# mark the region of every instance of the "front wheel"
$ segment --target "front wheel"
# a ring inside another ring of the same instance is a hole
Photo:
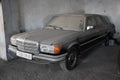
[[[105,41],[105,46],[109,46],[110,44],[110,40],[114,40],[113,35],[115,34],[112,33],[110,33],[106,36]]]
[[[68,53],[65,58],[65,59],[66,60],[61,63],[60,64],[61,68],[66,71],[66,70],[70,70],[74,69],[77,65],[78,61],[78,54],[79,50],[75,47],[72,47],[68,52]]]

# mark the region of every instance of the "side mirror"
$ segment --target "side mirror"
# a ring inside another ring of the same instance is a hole
[[[87,26],[87,30],[92,29],[95,27],[93,26]]]

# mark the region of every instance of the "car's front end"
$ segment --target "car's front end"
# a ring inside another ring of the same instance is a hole
[[[16,55],[16,56],[30,60],[38,59],[47,61],[52,62],[59,62],[64,60],[66,55],[66,52],[65,54],[55,55],[57,54],[52,54],[52,55],[48,53],[40,52],[37,54],[23,51],[19,50],[16,46],[10,45],[9,46],[9,50],[15,53]]]
[[[15,53],[16,56],[27,59],[31,60],[38,59],[47,61],[52,62],[59,62],[64,60],[66,55],[67,55],[67,54],[64,48],[63,47],[64,42],[67,41],[64,39],[68,39],[67,36],[71,36],[72,34],[76,34],[76,32],[67,31],[53,30],[39,30],[34,32],[28,33],[24,33],[12,36],[10,40],[11,41],[11,45],[9,45],[9,50]],[[46,33],[45,34],[49,33],[48,35],[50,36],[40,35],[42,34]],[[70,42],[68,41],[73,39],[70,39],[66,42]],[[49,37],[51,36],[51,38],[47,38]],[[36,38],[33,37],[35,36]]]
[[[57,45],[53,45],[39,44],[38,42],[30,41],[31,40],[16,39],[16,40],[11,38],[11,45],[9,45],[9,50],[15,53],[16,55],[16,56],[27,59],[32,60],[36,59],[40,59],[52,62],[56,62],[61,61],[65,59],[66,53],[61,53],[62,51],[62,47]]]

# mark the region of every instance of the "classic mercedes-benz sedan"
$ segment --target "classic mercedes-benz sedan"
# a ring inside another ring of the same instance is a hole
[[[78,60],[78,56],[83,54],[83,50],[84,51],[97,44],[97,43],[104,42],[106,46],[109,45],[109,41],[113,36],[113,35],[115,32],[115,28],[113,24],[105,17],[100,15],[94,14],[63,14],[53,18],[47,23],[45,28],[43,29],[30,32],[28,32],[17,34],[12,36],[10,40],[11,41],[11,45],[9,45],[9,50],[15,53],[16,55],[16,56],[27,59],[32,61],[35,59],[42,60],[50,62],[55,62],[59,63],[62,69],[67,70],[71,70],[75,68],[77,64]]]

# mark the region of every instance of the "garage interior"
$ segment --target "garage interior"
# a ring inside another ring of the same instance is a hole
[[[0,45],[0,56],[1,60],[0,61],[0,80],[34,80],[39,80],[37,79],[44,80],[94,80],[120,80],[120,76],[118,74],[117,59],[117,55],[119,51],[119,45],[114,45],[107,47],[102,46],[93,49],[93,50],[87,52],[85,52],[90,54],[82,60],[80,65],[74,70],[69,72],[65,72],[61,70],[57,64],[52,65],[52,64],[48,65],[38,64],[40,63],[35,63],[27,61],[24,61],[20,59],[13,59],[16,57],[8,50],[8,46],[10,43],[10,37],[15,34],[23,32],[34,31],[32,30],[42,29],[47,22],[51,19],[51,16],[59,14],[70,13],[87,13],[100,14],[108,16],[113,24],[114,22],[116,29],[117,33],[116,31],[115,37],[118,38],[120,37],[120,24],[119,20],[120,16],[120,0],[1,0],[0,11]]]

